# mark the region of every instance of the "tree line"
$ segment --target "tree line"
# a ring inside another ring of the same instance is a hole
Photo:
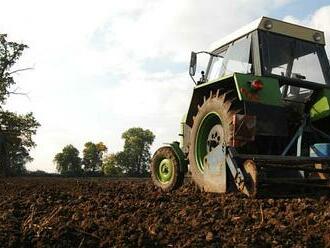
[[[29,69],[29,68],[12,69],[13,67],[28,46],[17,42],[8,41],[6,34],[0,34],[0,175],[8,176],[9,175],[21,175],[26,173],[25,163],[33,161],[33,159],[30,155],[30,150],[37,145],[33,140],[33,135],[35,135],[40,124],[35,118],[32,112],[24,114],[19,114],[4,108],[7,100],[13,94],[25,95],[13,87],[16,85],[14,78],[15,73]]]
[[[132,177],[143,177],[148,175],[149,162],[151,154],[150,151],[150,147],[154,141],[155,135],[148,129],[145,130],[139,127],[135,127],[127,130],[121,135],[124,140],[124,145],[123,150],[117,153],[108,153],[108,147],[102,142],[95,143],[91,142],[85,143],[82,153],[82,157],[80,157],[80,153],[78,149],[71,144],[64,147],[61,152],[57,153],[54,158],[54,162],[57,170],[60,174],[69,176],[92,175],[103,175],[115,177],[127,176]]]

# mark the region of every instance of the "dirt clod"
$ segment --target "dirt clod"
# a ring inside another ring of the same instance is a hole
[[[214,236],[212,232],[208,232],[206,236],[206,240],[208,241],[212,241],[214,238]]]

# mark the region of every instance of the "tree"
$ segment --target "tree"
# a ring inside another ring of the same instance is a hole
[[[16,84],[13,77],[15,73],[30,68],[12,70],[13,65],[18,61],[23,52],[27,47],[26,45],[17,43],[15,42],[7,41],[7,35],[3,34],[0,34],[0,174],[21,174],[25,172],[25,164],[33,159],[32,158],[29,153],[31,148],[36,147],[32,137],[36,132],[37,129],[40,125],[31,113],[20,115],[19,114],[3,110],[3,105],[5,104],[6,100],[10,94],[22,94],[17,92],[17,90],[12,90],[12,86]]]
[[[121,168],[119,167],[117,159],[116,154],[109,154],[104,158],[102,166],[102,171],[105,175],[115,177],[119,177],[123,175],[123,172]]]
[[[23,52],[28,46],[24,44],[21,44],[14,42],[7,41],[7,34],[0,34],[0,103],[4,103],[7,98],[9,94],[18,94],[15,90],[10,92],[10,87],[14,85],[15,83],[13,76],[16,72],[27,69],[23,69],[11,71],[12,66],[16,63],[21,56]]]
[[[73,176],[80,175],[82,171],[81,164],[81,159],[79,156],[79,151],[72,145],[68,145],[63,148],[62,152],[59,153],[55,155],[54,160],[56,167],[57,171],[61,173],[63,175],[71,175]]]
[[[88,142],[84,144],[83,157],[84,170],[87,171],[93,171],[99,170],[102,166],[102,161],[103,153],[107,151],[107,147],[102,143],[104,142],[100,142],[96,144],[91,142]]]
[[[139,127],[131,128],[126,131],[122,134],[122,137],[125,141],[124,146],[124,150],[118,153],[116,157],[117,157],[118,163],[125,173],[129,176],[145,176],[148,171],[149,163],[151,154],[150,153],[150,147],[153,142],[155,137],[153,133],[149,130],[144,130]]]
[[[31,149],[36,146],[36,145],[32,138],[36,134],[36,130],[41,125],[37,122],[32,113],[21,115],[12,112],[6,111],[0,111],[0,132],[6,133],[5,138],[5,149],[10,161],[7,169],[10,174],[18,175],[22,174],[26,171],[25,164],[33,160],[29,153]]]

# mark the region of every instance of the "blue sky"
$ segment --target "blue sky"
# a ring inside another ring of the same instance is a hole
[[[324,30],[328,41],[330,32],[330,1],[266,0],[205,1],[191,0],[129,0],[125,1],[111,0],[94,0],[78,1],[52,0],[10,1],[0,0],[3,9],[15,10],[15,19],[10,11],[3,12],[0,17],[0,32],[8,34],[10,39],[24,42],[30,47],[23,56],[17,68],[34,66],[34,70],[23,72],[16,75],[17,86],[24,92],[29,93],[29,98],[18,96],[12,96],[5,107],[23,113],[32,110],[42,125],[35,138],[38,146],[31,152],[35,160],[26,167],[32,170],[56,171],[52,161],[55,154],[68,144],[72,144],[81,150],[85,142],[90,141],[96,142],[103,141],[112,153],[122,149],[121,133],[131,127],[139,126],[150,129],[157,135],[152,150],[163,143],[178,140],[179,123],[188,106],[192,92],[193,84],[187,72],[190,52],[208,48],[211,43],[247,23],[263,15],[287,20]]]
[[[283,18],[289,15],[294,16],[299,19],[304,19],[309,16],[311,15],[317,10],[323,6],[329,5],[330,1],[328,0],[309,0],[311,1],[305,0],[295,0],[291,2],[290,2],[274,11],[274,15],[272,15],[276,18]]]

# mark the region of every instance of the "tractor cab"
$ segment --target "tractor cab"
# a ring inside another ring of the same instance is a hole
[[[303,40],[274,33],[259,31],[262,68],[262,74],[268,76],[279,78],[281,94],[283,99],[288,101],[307,102],[313,94],[313,89],[322,88],[322,86],[329,86],[330,82],[330,72],[329,63],[322,40],[323,35],[319,32],[315,32],[313,36],[313,40]]]
[[[192,57],[195,57],[190,65],[190,75],[195,76],[196,60],[196,56],[201,53],[205,53],[209,55],[208,65],[205,67],[206,71],[199,84],[213,81],[234,73],[253,74],[259,76],[267,76],[279,78],[282,86],[288,83],[300,86],[306,86],[310,88],[320,88],[314,84],[330,85],[330,71],[329,62],[324,48],[325,44],[324,33],[320,31],[265,17],[262,17],[219,41],[212,44],[209,51],[196,53],[192,52]],[[281,89],[283,97],[287,97],[291,94],[296,95],[299,91],[293,87],[285,87]],[[302,89],[302,94],[307,93]]]

